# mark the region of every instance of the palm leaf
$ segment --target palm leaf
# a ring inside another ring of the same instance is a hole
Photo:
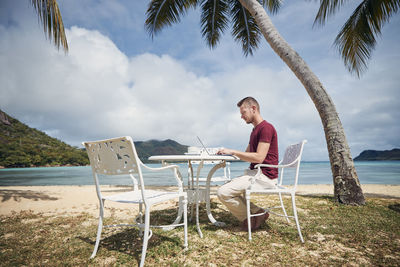
[[[66,37],[63,23],[60,10],[59,9],[56,0],[32,0],[32,4],[37,12],[40,20],[43,25],[44,31],[47,35],[50,40],[53,40],[58,49],[59,49],[61,45],[66,53],[68,50],[68,45]]]
[[[254,50],[258,47],[259,42],[261,33],[259,28],[255,20],[247,10],[243,7],[239,1],[234,1],[231,6],[231,14],[233,21],[233,25],[232,34],[235,40],[236,41],[241,43],[243,52],[245,56],[252,55]]]
[[[229,0],[204,0],[201,7],[202,8],[201,21],[201,28],[202,36],[205,37],[210,48],[212,48],[216,46],[220,38],[227,26],[229,21]]]
[[[329,16],[333,15],[344,3],[348,1],[349,0],[320,0],[320,7],[317,13],[316,17],[314,21],[314,26],[319,24],[320,25],[324,25]]]
[[[161,30],[164,26],[170,26],[174,23],[180,22],[180,16],[185,15],[187,11],[190,7],[194,7],[198,4],[199,0],[152,0],[149,4],[148,9],[146,13],[147,18],[145,24],[146,29],[152,37]]]
[[[371,55],[372,50],[375,48],[376,42],[376,36],[381,34],[381,28],[399,8],[400,4],[400,0],[383,0],[379,1],[373,0],[365,0],[359,5],[345,24],[336,38],[334,43],[338,48],[345,63],[345,65],[351,73],[355,73],[358,77],[367,67],[367,62]]]
[[[263,6],[265,6],[272,14],[276,14],[279,10],[281,6],[283,1],[281,0],[263,0],[262,2]]]

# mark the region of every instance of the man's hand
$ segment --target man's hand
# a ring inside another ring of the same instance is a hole
[[[228,154],[230,155],[234,155],[234,150],[229,149],[225,148],[220,149],[217,153],[219,155],[224,155]]]
[[[269,143],[263,142],[259,142],[258,144],[257,151],[255,152],[249,152],[250,149],[248,145],[246,152],[243,152],[236,150],[224,148],[220,149],[217,153],[217,154],[222,155],[226,155],[226,154],[235,156],[239,158],[240,160],[245,161],[252,163],[262,163],[264,160],[268,152],[270,145]]]

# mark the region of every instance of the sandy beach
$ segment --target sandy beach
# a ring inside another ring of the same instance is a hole
[[[32,211],[35,213],[41,213],[45,215],[76,214],[83,212],[87,212],[95,216],[98,214],[98,201],[94,186],[4,186],[0,188],[0,215],[8,216],[14,213],[18,213],[22,211]],[[400,199],[400,185],[365,184],[361,186],[367,199],[376,197]],[[131,217],[132,212],[136,212],[136,205],[107,202],[106,207],[106,213],[112,213],[113,216],[124,217]],[[299,185],[298,192],[299,195],[333,195],[333,185]],[[113,194],[129,190],[129,187],[119,186],[102,186],[103,194]],[[177,205],[173,202],[166,204],[172,206]],[[171,187],[163,187],[163,189],[171,189]],[[215,191],[215,186],[211,191]],[[165,207],[159,206],[160,209]]]

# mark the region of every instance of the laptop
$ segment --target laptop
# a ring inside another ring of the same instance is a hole
[[[213,150],[210,154],[209,149],[208,150],[202,141],[199,137],[198,135],[197,138],[200,143],[206,152],[209,156],[216,155],[221,155],[230,156],[234,156],[231,154],[217,154],[217,150],[216,152],[213,148]]]
[[[200,143],[206,152],[207,154],[211,156],[211,155],[208,150],[205,146],[201,139],[200,139],[198,135],[197,138]],[[212,154],[214,155],[217,153]]]

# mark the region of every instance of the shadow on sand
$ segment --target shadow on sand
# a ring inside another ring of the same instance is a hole
[[[58,198],[54,197],[50,197],[49,195],[41,193],[42,192],[37,192],[29,190],[0,190],[0,194],[1,202],[5,202],[11,199],[12,199],[19,202],[23,199],[27,199],[35,201],[44,200],[58,200]]]

